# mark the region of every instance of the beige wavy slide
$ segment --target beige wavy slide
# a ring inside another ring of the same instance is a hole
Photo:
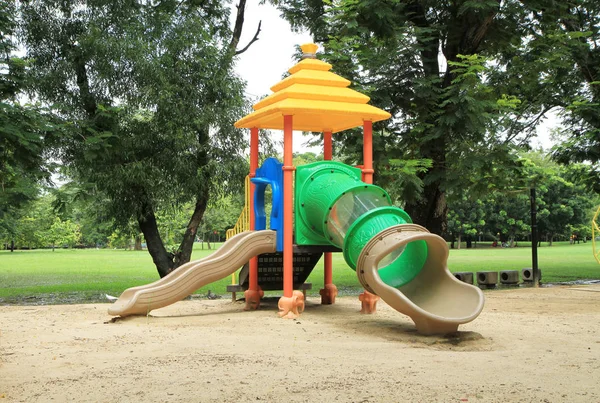
[[[230,275],[247,262],[253,257],[265,253],[271,253],[276,251],[276,232],[269,230],[246,231],[236,235],[231,238],[212,254],[202,259],[184,264],[163,278],[147,285],[130,288],[124,291],[114,304],[108,310],[108,314],[117,316],[146,315],[152,310],[170,305],[183,299],[199,288]]]
[[[357,275],[364,288],[378,295],[389,305],[396,310],[409,316],[415,323],[417,330],[423,334],[443,334],[456,332],[459,325],[472,321],[479,315],[483,308],[484,298],[482,291],[476,287],[457,280],[448,269],[447,262],[449,252],[447,243],[443,238],[428,232],[425,228],[415,224],[404,224],[393,226],[375,235],[365,246],[359,257],[357,267]],[[378,273],[378,262],[391,252],[409,243],[418,240],[423,240],[427,243],[428,255],[424,266],[416,277],[408,283],[398,288],[390,287],[382,281]]]

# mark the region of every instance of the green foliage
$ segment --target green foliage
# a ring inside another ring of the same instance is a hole
[[[521,160],[522,174],[508,187],[503,190],[494,190],[485,195],[475,195],[468,192],[457,192],[460,198],[454,196],[449,199],[449,234],[453,239],[463,235],[481,234],[494,239],[505,241],[519,239],[527,239],[530,233],[530,208],[529,189],[533,187],[536,191],[538,233],[541,239],[546,239],[551,245],[555,238],[568,239],[573,232],[585,236],[589,232],[592,209],[599,201],[598,196],[588,191],[578,178],[577,173],[583,168],[576,165],[568,167],[561,167],[540,152],[522,153]]]
[[[432,165],[432,161],[428,159],[418,160],[406,160],[390,159],[387,166],[381,167],[376,174],[377,182],[385,184],[385,188],[396,203],[401,205],[406,202],[411,202],[420,196],[424,185],[420,175],[427,171]]]
[[[299,166],[323,160],[323,156],[322,154],[318,155],[312,152],[306,152],[304,153],[294,153],[293,160],[294,167],[295,166]]]
[[[500,63],[506,66],[506,71],[490,76],[490,81],[507,93],[518,97],[523,101],[514,117],[514,122],[508,129],[514,133],[525,131],[530,132],[545,113],[551,110],[559,112],[562,119],[562,143],[553,151],[553,157],[564,164],[586,161],[589,165],[587,187],[598,191],[600,173],[598,145],[600,141],[600,88],[598,84],[600,73],[600,4],[593,0],[582,0],[565,2],[533,2],[526,4],[522,11],[515,10],[516,15],[525,17],[523,26],[527,34],[509,50],[498,56]]]
[[[72,248],[74,246],[80,241],[81,237],[79,226],[69,220],[63,221],[58,217],[55,217],[53,222],[49,229],[45,235],[45,240],[54,248],[56,246],[67,246]]]
[[[217,233],[219,240],[224,240],[227,229],[234,227],[243,208],[243,198],[235,198],[231,196],[226,196],[209,205],[202,221],[200,235]]]
[[[41,185],[48,182],[50,177],[51,165],[47,160],[47,148],[59,131],[43,109],[33,105],[22,105],[19,101],[28,82],[26,73],[29,65],[25,60],[14,56],[15,46],[13,39],[16,28],[16,17],[15,2],[0,3],[0,233],[16,234],[15,223],[24,213],[21,208],[39,195]]]
[[[482,201],[485,208],[485,220],[486,224],[484,230],[489,234],[496,237],[497,240],[503,242],[524,239],[530,234],[531,228],[529,218],[529,195],[527,191],[522,191],[513,193],[505,193],[495,192]]]
[[[54,106],[57,113],[68,121],[68,135],[59,145],[59,156],[69,169],[69,175],[80,187],[93,190],[95,196],[103,199],[103,211],[125,232],[132,221],[138,222],[159,270],[163,275],[189,259],[194,235],[210,196],[238,190],[248,168],[242,155],[243,135],[232,124],[245,112],[244,85],[233,72],[234,40],[229,25],[229,7],[220,1],[163,3],[96,1],[53,1],[19,3],[22,22],[20,35],[32,62],[30,88],[37,97]],[[162,239],[160,227],[168,224],[156,221],[169,208],[181,209],[190,203],[194,206],[180,239]],[[179,244],[172,255],[163,245],[172,242]]]
[[[114,249],[126,249],[130,248],[132,239],[131,234],[125,233],[118,229],[109,235],[108,240],[108,247]]]
[[[598,196],[588,191],[576,173],[585,168],[576,164],[566,167],[559,166],[547,157],[539,153],[530,152],[525,155],[527,169],[532,185],[537,188],[539,197],[538,206],[538,220],[539,232],[551,242],[557,235],[567,238],[572,232],[573,227],[579,228],[584,225],[589,225],[591,218],[591,210],[598,200]]]
[[[452,239],[459,238],[459,246],[462,235],[470,236],[476,239],[477,235],[484,231],[486,223],[486,214],[484,206],[485,202],[479,199],[472,201],[468,200],[464,194],[462,198],[451,203],[448,215],[448,232]]]
[[[48,195],[43,196],[24,205],[22,209],[8,219],[4,220],[5,225],[5,231],[0,231],[0,240],[4,243],[9,243],[13,240],[16,248],[35,248],[48,246],[49,244],[45,239],[45,234],[49,229],[52,224],[54,217],[51,205],[52,198]]]
[[[211,183],[207,178],[219,174],[221,179],[214,184],[228,184],[231,172],[238,173],[227,161],[240,155],[232,144],[241,141],[241,134],[231,129],[235,116],[241,114],[241,83],[231,73],[226,57],[219,53],[218,40],[227,34],[225,27],[208,27],[200,10],[183,10],[170,14],[149,8],[134,6],[130,15],[103,15],[90,4],[86,13],[77,14],[77,24],[88,27],[85,31],[51,33],[49,38],[39,36],[51,26],[69,18],[69,14],[54,9],[51,1],[42,6],[24,8],[26,34],[30,55],[38,61],[34,73],[40,84],[35,89],[39,95],[51,102],[62,101],[54,96],[58,90],[68,93],[65,107],[75,108],[70,114],[75,118],[83,112],[88,115],[85,119],[77,119],[77,125],[85,126],[83,135],[75,132],[65,145],[63,157],[83,179],[94,184],[109,196],[112,215],[124,224],[139,214],[141,202],[159,205],[164,201],[174,204],[185,202],[199,193],[207,192]],[[86,60],[81,61],[71,54],[66,54],[67,60],[51,58],[52,48],[38,47],[39,42],[53,40],[62,47],[70,36],[76,36]],[[77,69],[85,67],[77,63],[85,63],[89,92],[87,100],[75,80],[81,80]],[[128,101],[124,106],[110,106],[119,100]],[[52,17],[49,21],[41,15],[48,11]],[[72,90],[64,88],[65,82],[73,83]],[[210,128],[211,124],[216,130],[211,137]]]

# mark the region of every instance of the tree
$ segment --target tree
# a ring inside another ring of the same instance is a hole
[[[96,190],[95,187],[88,184],[78,183],[74,181],[70,181],[57,188],[50,189],[50,193],[52,197],[52,207],[54,214],[61,218],[62,221],[70,220],[76,223],[80,226],[81,234],[81,244],[87,247],[96,247],[106,245],[109,237],[115,229],[115,221],[111,216],[106,207],[108,203],[106,196]],[[128,233],[139,233],[139,229],[137,223],[130,221],[126,229]]]
[[[550,246],[557,235],[567,239],[575,232],[584,234],[580,227],[590,227],[591,211],[598,197],[584,187],[586,186],[580,181],[570,179],[576,178],[571,172],[581,168],[576,166],[568,167],[559,166],[547,158],[542,156],[544,162],[543,177],[538,186],[540,197],[538,220],[539,234],[545,236]],[[530,157],[534,153],[529,153]]]
[[[521,2],[492,0],[447,2],[387,0],[321,2],[310,0],[290,2],[272,0],[295,29],[307,29],[325,48],[324,58],[333,64],[335,71],[351,80],[356,89],[371,95],[372,103],[389,111],[393,118],[374,125],[374,154],[377,172],[389,165],[389,160],[429,160],[432,165],[419,173],[422,191],[415,195],[415,185],[402,194],[406,210],[416,222],[439,234],[445,233],[448,189],[485,187],[492,182],[501,187],[503,181],[514,176],[513,168],[516,157],[513,148],[527,143],[527,136],[507,130],[522,107],[518,99],[492,85],[488,79],[493,72],[500,77],[506,66],[499,62],[499,56],[522,41],[528,30],[528,9]],[[342,139],[341,152],[349,157],[356,156],[361,146],[360,136],[335,136]]]
[[[67,246],[71,248],[77,244],[81,238],[80,227],[69,220],[63,221],[58,217],[55,218],[45,237],[46,241],[51,244],[53,252],[56,245],[61,246]]]
[[[230,190],[242,184],[247,167],[240,153],[243,133],[233,128],[233,122],[244,113],[243,82],[232,72],[235,55],[247,49],[237,50],[244,19],[245,0],[240,0],[234,29],[229,29],[229,5],[220,1],[165,1],[157,2],[52,0],[21,3],[22,26],[21,37],[32,60],[32,91],[41,99],[56,106],[56,113],[70,123],[70,135],[61,143],[60,158],[70,167],[74,180],[93,186],[96,192],[106,198],[108,211],[117,224],[124,228],[133,219],[137,221],[161,278],[190,259],[194,239],[211,194]],[[191,201],[194,207],[175,252],[168,251],[159,229],[157,211],[166,206],[180,207]],[[252,42],[257,39],[260,26]]]
[[[538,233],[548,241],[550,246],[556,237],[566,239],[577,230],[583,238],[587,234],[583,228],[589,227],[593,207],[599,197],[586,189],[578,178],[578,172],[583,168],[578,166],[564,167],[560,166],[541,151],[531,151],[520,155],[522,175],[514,180],[511,186],[501,190],[495,190],[473,201],[472,195],[461,192],[463,199],[457,201],[454,196],[450,198],[449,228],[453,234],[470,231],[477,229],[503,242],[511,242],[528,237],[530,229],[530,210],[529,191],[533,186],[537,191],[537,209]]]
[[[457,239],[457,249],[461,248],[462,235],[467,235],[467,249],[470,245],[471,239],[476,237],[483,229],[486,223],[485,218],[484,202],[478,199],[473,201],[468,199],[466,195],[462,194],[462,200],[449,203],[448,224],[448,232],[452,237],[452,247],[454,247],[454,240]]]
[[[230,195],[221,198],[210,204],[204,217],[202,223],[202,231],[201,236],[208,234],[213,234],[214,237],[208,236],[207,242],[211,239],[217,239],[219,240],[224,238],[227,230],[234,227],[237,221],[243,206],[243,198],[234,197]]]
[[[524,238],[530,234],[531,228],[529,221],[530,213],[528,192],[522,190],[514,192],[501,192],[497,191],[492,193],[482,201],[485,208],[485,230],[490,234],[503,243],[507,242],[510,246],[514,245],[515,240]]]
[[[509,94],[519,97],[524,103],[516,117],[510,131],[531,131],[547,111],[554,110],[562,117],[562,143],[553,151],[553,157],[560,162],[566,164],[585,161],[589,164],[585,175],[586,183],[590,189],[600,190],[600,106],[600,4],[594,0],[571,0],[550,2],[540,1],[523,2],[524,12],[527,17],[527,30],[525,39],[497,57],[506,68],[505,72],[490,77],[491,82]],[[537,118],[528,122],[521,116],[537,112]]]
[[[312,163],[323,160],[323,156],[322,154],[316,155],[315,153],[311,152],[305,152],[303,153],[294,153],[293,160],[293,162],[294,166],[298,166]]]
[[[16,214],[11,215],[4,223],[10,222],[11,226],[8,231],[4,232],[0,231],[3,243],[11,243],[13,248],[29,248],[27,249],[49,246],[45,239],[45,235],[51,226],[54,219],[54,213],[52,207],[52,196],[46,193],[36,199],[25,204],[18,210]]]
[[[34,105],[22,104],[18,101],[27,83],[27,61],[14,56],[15,46],[13,39],[16,28],[16,15],[15,2],[7,2],[0,3],[0,230],[12,237],[11,245],[16,235],[16,223],[22,214],[21,208],[38,196],[42,184],[49,182],[51,168],[46,161],[48,146],[58,130],[42,109]]]

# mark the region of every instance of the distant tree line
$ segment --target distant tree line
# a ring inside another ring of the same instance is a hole
[[[90,248],[145,249],[145,240],[136,223],[132,221],[129,226],[117,225],[112,218],[94,208],[95,204],[84,200],[73,201],[67,205],[61,204],[60,198],[66,189],[63,187],[47,193],[27,203],[18,218],[11,221],[11,226],[7,229],[6,223],[0,227],[0,241],[2,249],[71,248]],[[225,196],[208,206],[199,227],[195,241],[213,242],[224,241],[226,230],[234,226],[243,207],[243,197],[238,196]],[[178,241],[186,231],[187,218],[193,209],[193,205],[189,204],[179,208],[156,212],[159,224],[158,229],[168,250],[176,250]]]
[[[600,202],[598,195],[584,186],[580,181],[581,170],[587,170],[588,166],[582,165],[561,166],[551,160],[541,152],[529,152],[522,155],[521,161],[527,174],[528,186],[523,186],[523,181],[516,178],[512,186],[502,189],[493,189],[488,193],[476,195],[461,191],[454,191],[449,193],[448,231],[445,235],[452,243],[453,248],[456,240],[458,249],[462,240],[467,242],[467,247],[471,247],[473,241],[483,240],[492,241],[499,246],[514,246],[517,240],[531,240],[531,207],[529,186],[534,186],[536,190],[536,207],[539,242],[544,241],[551,246],[554,240],[569,240],[573,236],[580,241],[588,241],[591,237],[591,222],[595,208]]]

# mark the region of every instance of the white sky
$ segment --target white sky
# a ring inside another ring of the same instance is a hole
[[[249,96],[260,97],[271,94],[270,87],[280,81],[284,73],[296,63],[292,58],[296,45],[312,42],[311,36],[307,33],[296,34],[292,32],[290,25],[279,16],[279,12],[271,5],[258,5],[258,0],[247,2],[244,27],[238,48],[245,47],[255,34],[258,24],[262,19],[261,31],[258,39],[247,51],[240,55],[237,65],[237,71],[248,83],[247,92]],[[231,18],[235,18],[234,13]]]
[[[295,51],[295,46],[312,42],[311,36],[307,33],[293,33],[290,26],[280,15],[279,11],[269,4],[259,5],[259,0],[252,0],[247,2],[243,31],[238,48],[244,48],[255,34],[258,24],[262,20],[261,30],[258,41],[254,42],[248,50],[240,55],[236,68],[237,74],[247,81],[246,94],[252,99],[258,100],[272,93],[270,87],[281,81],[284,73],[297,62],[292,58]],[[321,147],[310,148],[303,145],[307,141],[298,130],[293,132],[293,144],[294,152],[312,151],[318,154],[322,151]],[[276,144],[280,144],[279,150],[282,154],[283,133],[279,131],[272,131]],[[232,15],[232,19],[235,19],[235,5],[238,3],[234,1]]]
[[[545,150],[549,150],[554,144],[550,137],[551,130],[561,126],[559,117],[555,111],[551,111],[548,113],[546,113],[545,117],[541,122],[536,128],[537,137],[531,140],[531,145],[535,148],[540,146],[544,148]]]

